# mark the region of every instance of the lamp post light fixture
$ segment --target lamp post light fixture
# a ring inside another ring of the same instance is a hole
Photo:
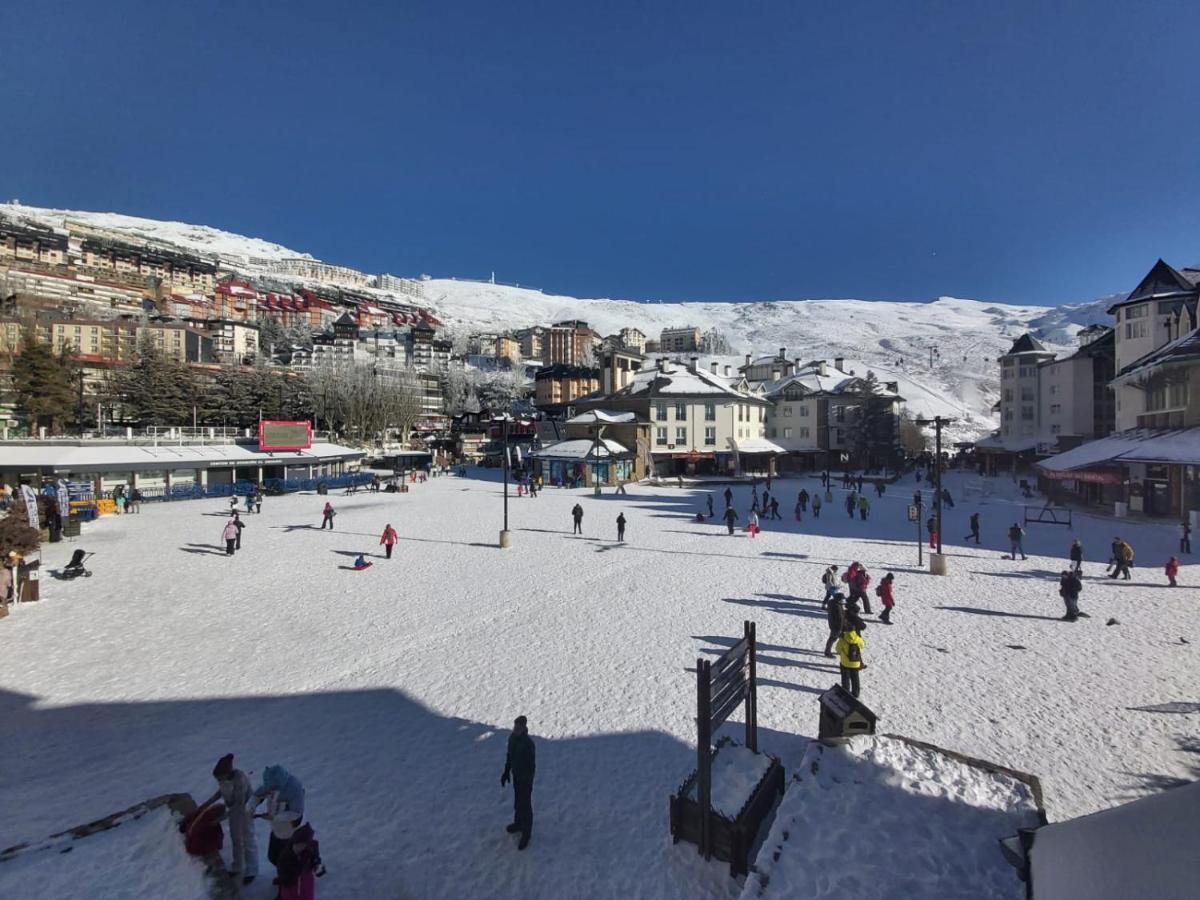
[[[499,538],[499,546],[502,550],[511,546],[511,534],[508,527],[508,494],[509,472],[509,424],[512,420],[510,413],[505,413],[499,416],[493,416],[492,422],[502,422],[502,437],[503,445],[502,449],[503,465],[503,526]]]
[[[931,574],[946,574],[946,566],[942,545],[943,530],[942,523],[943,500],[942,493],[942,465],[941,442],[942,428],[955,420],[938,415],[931,420],[920,416],[914,421],[917,426],[922,428],[933,424],[935,431],[935,495],[934,499],[935,509],[936,555],[931,554],[930,563]]]

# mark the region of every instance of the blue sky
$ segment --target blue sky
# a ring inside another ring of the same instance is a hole
[[[496,277],[564,293],[644,299],[748,299],[826,297],[926,299],[942,294],[1024,303],[1065,303],[1132,288],[1159,255],[1178,266],[1200,262],[1200,84],[1195,51],[1200,5],[1194,2],[706,3],[443,2],[55,3],[5,3],[0,11],[0,195],[30,204],[108,210],[208,224],[272,240],[368,271]]]

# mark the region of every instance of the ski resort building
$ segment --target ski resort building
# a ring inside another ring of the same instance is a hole
[[[691,326],[686,327],[666,328],[661,331],[658,347],[658,351],[668,353],[697,352],[700,348],[702,334],[699,328]]]

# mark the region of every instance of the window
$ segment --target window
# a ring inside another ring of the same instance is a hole
[[[656,428],[656,445],[667,445],[667,428],[661,426]]]
[[[683,402],[675,402],[675,418],[678,420],[687,420],[687,404]]]
[[[1033,402],[1034,398],[1034,393],[1032,388],[1022,388],[1021,393],[1021,398],[1022,402]]]
[[[706,446],[715,446],[716,442],[716,430],[715,426],[709,426],[705,428],[705,433],[704,442]]]
[[[1140,339],[1146,337],[1148,332],[1147,327],[1147,322],[1141,322],[1126,323],[1125,339],[1130,340]]]
[[[792,431],[793,431],[791,427],[785,427],[783,430],[783,435],[785,439],[790,439],[792,436]]]
[[[1004,410],[1004,418],[1007,420],[1011,420],[1013,417],[1013,408],[1009,408]]]
[[[785,405],[783,408],[783,417],[792,417],[792,407],[789,405]]]
[[[1060,434],[1061,426],[1057,424],[1052,424],[1050,430],[1051,434]]]
[[[715,403],[705,403],[705,413],[704,415],[705,421],[716,421],[716,407]]]
[[[1180,301],[1159,301],[1157,305],[1157,312],[1161,314],[1171,314],[1181,307]]]
[[[1013,398],[1013,392],[1011,388],[1006,388],[1003,392],[1003,398],[1004,402],[1011,402]]]
[[[806,405],[801,405],[799,408],[799,413],[800,417],[809,417],[809,407]]]
[[[1148,304],[1144,304],[1132,307],[1131,307],[1126,310],[1126,320],[1136,319],[1146,317],[1148,313]]]
[[[740,403],[737,407],[738,417],[738,421],[741,422],[744,420],[743,411],[743,407]]]
[[[657,421],[667,421],[667,405],[663,401],[656,404],[655,417]],[[665,443],[665,428],[664,431],[664,440],[661,442]]]
[[[808,439],[810,435],[810,430],[807,426],[803,426],[799,428],[799,437],[802,439]]]
[[[1056,395],[1059,391],[1059,385],[1049,385],[1049,395]]]
[[[678,445],[686,445],[688,442],[686,426],[676,427],[675,438],[675,443]]]
[[[759,407],[759,421],[764,423],[766,416],[766,407]]]
[[[1022,420],[1030,421],[1034,419],[1034,411],[1032,407],[1027,406],[1023,406],[1021,410],[1021,416]]]
[[[1061,412],[1061,404],[1054,403],[1050,405],[1050,414],[1057,414]]]
[[[834,431],[834,437],[835,443],[840,445],[843,441],[843,428],[836,428]]]

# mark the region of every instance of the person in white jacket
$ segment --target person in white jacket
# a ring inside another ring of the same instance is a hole
[[[253,817],[248,804],[252,795],[252,786],[247,774],[233,766],[234,754],[226,754],[217,763],[213,770],[213,775],[218,784],[218,789],[200,808],[206,807],[219,800],[224,804],[229,825],[232,848],[230,873],[236,878],[240,875],[244,886],[250,884],[258,874],[258,857],[253,826]]]

